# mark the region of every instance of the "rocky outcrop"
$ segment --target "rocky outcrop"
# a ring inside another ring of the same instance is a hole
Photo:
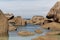
[[[41,34],[43,32],[39,29],[35,30],[36,33]]]
[[[8,20],[5,16],[1,10],[0,11],[0,36],[7,36],[8,34]]]
[[[60,1],[58,1],[50,10],[46,17],[49,19],[52,19],[50,18],[54,19],[55,22],[60,22]]]
[[[17,33],[19,34],[17,35],[24,36],[31,36],[35,34],[33,32],[25,31],[21,31]]]

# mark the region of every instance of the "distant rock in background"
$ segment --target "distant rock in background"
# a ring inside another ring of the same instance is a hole
[[[36,25],[41,25],[44,21],[44,17],[42,16],[40,16],[36,15],[38,16],[33,16],[32,19],[32,23]]]

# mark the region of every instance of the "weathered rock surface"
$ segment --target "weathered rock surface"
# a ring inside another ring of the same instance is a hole
[[[52,30],[60,30],[60,23],[54,22],[50,22],[52,23],[47,23],[41,26],[44,28]]]
[[[10,20],[14,18],[14,15],[12,14],[6,13],[7,14],[3,14],[9,19],[7,20]]]
[[[0,37],[7,36],[8,36],[8,20],[5,16],[1,10],[0,11]]]
[[[19,34],[17,35],[24,36],[31,36],[35,34],[33,32],[25,31],[21,31],[17,33]]]
[[[43,32],[39,29],[35,30],[36,33],[41,34]]]

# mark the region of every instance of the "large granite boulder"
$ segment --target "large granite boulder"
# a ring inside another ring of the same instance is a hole
[[[49,19],[53,19],[57,22],[60,22],[60,1],[59,1],[51,8],[46,17]]]
[[[47,23],[43,25],[42,26],[42,27],[50,30],[60,30],[60,23],[54,22],[49,22],[51,23]]]
[[[0,37],[7,36],[8,36],[8,20],[5,16],[1,10],[0,11]]]

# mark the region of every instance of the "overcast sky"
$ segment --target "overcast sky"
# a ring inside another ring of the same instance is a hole
[[[22,16],[24,18],[30,18],[35,15],[39,15],[46,16],[46,15],[50,9],[57,1],[58,0],[0,0],[0,8],[3,12],[12,13],[16,16]]]

